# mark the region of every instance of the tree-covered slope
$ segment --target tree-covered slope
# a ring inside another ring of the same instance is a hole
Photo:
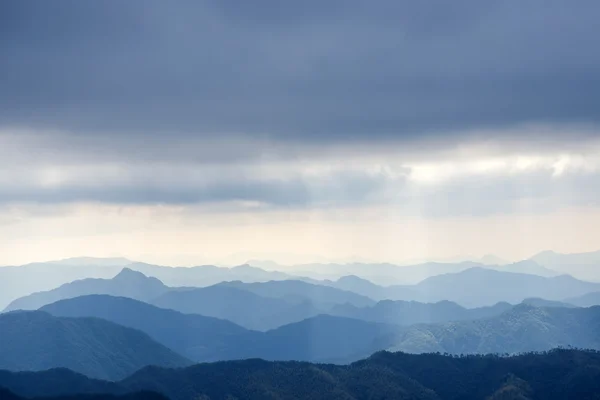
[[[318,399],[345,399],[478,400],[486,399],[577,400],[598,400],[600,392],[600,353],[580,350],[555,350],[545,353],[529,353],[511,357],[476,355],[463,357],[434,354],[415,354],[379,352],[366,359],[345,366],[299,362],[271,362],[255,359],[195,365],[187,368],[175,369],[148,367],[119,382],[113,383],[97,381],[63,370],[24,374],[0,371],[0,385],[21,396],[33,397],[82,393],[99,393],[122,394],[144,390],[161,393],[173,400],[270,399],[279,400]]]
[[[101,295],[94,295],[65,300],[46,306],[41,309],[57,316],[78,317],[96,317],[141,330],[160,343],[195,361],[213,361],[252,358],[261,358],[271,360],[336,361],[344,362],[356,360],[382,348],[374,347],[377,338],[395,331],[398,327],[391,325],[327,315],[320,315],[264,332],[250,331],[228,321],[194,314],[184,314],[173,310],[163,309],[131,299]]]
[[[73,317],[95,317],[105,319],[121,325],[141,330],[158,342],[195,361],[200,362],[223,360],[231,358],[237,358],[234,349],[236,343],[241,342],[247,343],[261,334],[244,328],[229,321],[195,314],[185,314],[169,309],[164,309],[132,299],[105,295],[89,295],[60,301],[46,306],[40,309],[56,316]]]
[[[14,312],[0,315],[0,369],[19,371],[37,371],[60,367],[68,368],[91,377],[112,380],[120,379],[145,366],[154,365],[169,367],[179,367],[189,365],[190,361],[153,340],[146,334],[140,331],[122,326],[98,318],[70,318],[56,317],[44,312],[34,311],[32,312]]]
[[[542,351],[561,346],[570,346],[581,348],[600,349],[600,307],[582,308],[572,308],[558,307],[538,308],[525,304],[521,304],[496,317],[467,321],[460,321],[436,324],[410,326],[398,332],[394,338],[387,337],[381,342],[391,341],[390,350],[414,353],[437,352],[446,352],[455,354],[490,353],[507,353],[511,354],[530,351]]]
[[[144,391],[128,393],[123,395],[105,394],[75,394],[60,396],[47,396],[35,398],[28,398],[19,396],[0,386],[0,400],[167,400],[169,399],[165,396],[156,392]]]

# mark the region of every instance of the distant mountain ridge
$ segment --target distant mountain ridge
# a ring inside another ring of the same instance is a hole
[[[596,291],[600,291],[600,284],[578,280],[568,275],[545,277],[536,275],[501,271],[487,268],[475,267],[460,272],[437,275],[426,279],[414,285],[402,285],[380,286],[356,276],[344,277],[336,281],[323,281],[322,284],[356,292],[376,300],[393,300],[416,301],[424,303],[434,303],[447,300],[468,308],[491,306],[500,302],[505,302],[517,304],[528,298],[534,297],[549,300],[558,301]]]
[[[256,294],[265,297],[281,298],[291,302],[300,303],[308,301],[320,309],[327,309],[337,304],[349,304],[361,307],[372,305],[376,302],[369,297],[355,293],[354,291],[342,289],[295,280],[286,280],[282,281],[273,281],[257,283],[245,283],[238,281],[220,283],[219,285],[239,288]]]
[[[320,280],[325,276],[330,280],[336,280],[344,276],[354,275],[379,285],[410,285],[415,284],[429,277],[445,273],[459,272],[474,267],[483,267],[483,264],[470,261],[464,261],[457,263],[450,263],[430,262],[415,265],[403,266],[387,263],[370,264],[366,263],[328,264],[310,264],[294,266],[292,270],[296,275],[305,276]],[[312,274],[313,270],[316,274]]]
[[[55,263],[33,263],[21,266],[16,266],[0,267],[0,309],[4,309],[11,302],[17,299],[33,293],[51,290],[69,282],[89,278],[108,278],[112,277],[120,271],[122,267],[92,266],[83,267],[74,265],[62,265]]]
[[[184,267],[171,267],[154,265],[136,262],[122,258],[76,257],[62,260],[28,264],[20,266],[0,267],[0,309],[4,309],[11,302],[17,299],[34,293],[52,290],[62,285],[78,280],[82,280],[90,278],[103,279],[108,279],[114,276],[125,267],[142,273],[149,277],[155,277],[169,286],[177,287],[182,286],[192,286],[203,287],[212,285],[225,281],[263,282],[267,281],[288,279],[292,276],[285,273],[274,271],[266,271],[246,265],[229,268],[212,266]]]
[[[425,280],[417,285],[417,289],[427,301],[436,301],[447,300],[454,301],[464,306],[473,307],[491,305],[503,301],[515,304],[531,297],[537,297],[549,300],[562,300],[566,298],[600,290],[600,284],[578,280],[568,275],[564,275],[548,278],[535,275],[499,271],[481,268],[474,268],[455,274],[439,275]]]
[[[430,262],[414,265],[402,266],[386,263],[373,264],[365,263],[331,264],[308,264],[303,267],[312,271],[287,270],[283,272],[258,268],[247,264],[230,268],[207,265],[192,267],[168,267],[136,262],[123,258],[76,257],[68,259],[31,264],[15,267],[0,267],[0,309],[7,307],[10,302],[33,293],[52,290],[64,284],[89,278],[106,279],[113,277],[124,267],[140,272],[149,277],[154,277],[171,287],[191,286],[196,287],[205,287],[227,281],[241,281],[246,283],[291,280],[301,280],[312,283],[316,281],[336,280],[343,276],[356,275],[381,285],[412,285],[430,277],[442,274],[460,272],[473,267],[479,267],[510,272],[521,272],[543,276],[554,276],[558,273],[531,260],[526,260],[515,264],[492,265],[492,261],[502,261],[494,257],[472,261],[464,261],[453,263]],[[260,263],[271,269],[275,263]]]
[[[495,316],[500,314],[512,308],[514,306],[503,301],[492,306],[468,309],[450,301],[442,301],[435,303],[424,303],[413,301],[401,301],[383,300],[372,306],[360,308],[348,304],[336,306],[328,313],[332,315],[341,316],[375,322],[386,323],[401,325],[408,325],[477,319]]]
[[[446,300],[467,308],[491,307],[499,303],[517,304],[527,299],[538,298],[545,301],[571,303],[565,300],[600,291],[600,283],[584,282],[567,275],[547,277],[476,267],[456,273],[439,275],[426,279],[415,285],[380,286],[356,276],[343,277],[335,281],[312,281],[289,280],[249,283],[234,281],[200,288],[186,287],[168,287],[158,280],[126,267],[112,279],[87,279],[70,283],[50,291],[38,293],[15,300],[7,307],[6,311],[18,309],[35,309],[62,299],[92,294],[106,294],[132,298],[185,313],[193,313],[229,320],[248,329],[264,331],[321,314],[326,314],[347,304],[360,308],[374,306],[377,301],[387,300],[438,303]]]
[[[443,274],[456,273],[476,267],[508,272],[532,274],[547,277],[556,276],[562,274],[539,264],[533,260],[526,260],[510,263],[492,255],[489,255],[480,259],[449,261],[432,261],[415,264],[403,265],[387,263],[323,263],[305,264],[290,266],[283,266],[267,261],[248,261],[249,264],[255,263],[259,266],[271,269],[282,269],[294,274],[316,280],[326,281],[327,280],[334,281],[346,276],[356,276],[379,285],[389,286],[394,285],[413,285],[431,277]]]
[[[168,286],[177,287],[182,286],[205,287],[214,285],[222,282],[239,280],[247,283],[286,280],[294,277],[292,275],[277,271],[268,271],[248,265],[241,265],[230,268],[208,265],[192,267],[167,267],[148,264],[138,262],[128,265],[128,268],[141,272],[147,276],[154,277],[160,280]]]
[[[35,310],[47,304],[64,299],[76,297],[89,294],[106,294],[118,296],[124,296],[144,301],[148,301],[172,290],[157,279],[152,277],[148,277],[141,273],[124,267],[117,275],[110,279],[101,279],[91,278],[80,280],[65,284],[55,289],[45,292],[41,292],[20,298],[10,303],[4,311],[21,310]]]
[[[86,295],[101,294],[131,298],[186,313],[191,313],[228,320],[249,329],[267,330],[325,313],[336,304],[347,303],[362,306],[375,304],[373,300],[359,294],[330,287],[291,280],[260,283],[225,282],[212,286],[199,288],[169,287],[163,284],[158,279],[146,276],[139,272],[126,268],[111,279],[86,279],[63,285],[51,291],[36,293],[13,301],[4,311],[20,310],[34,310],[57,301]]]
[[[600,282],[600,250],[596,251],[581,253],[563,254],[552,251],[544,251],[533,256],[530,259],[550,269],[575,276],[580,279],[590,280],[591,281]]]
[[[552,251],[544,251],[533,256],[531,259],[539,264],[556,271],[575,276],[580,279],[584,279],[596,282],[600,282],[600,250],[583,253],[563,254]]]
[[[203,288],[168,292],[154,299],[150,303],[159,307],[175,310],[183,313],[196,314],[229,320],[248,329],[264,331],[317,315],[323,312],[308,301],[291,303],[281,298],[264,297],[243,289],[221,284]]]

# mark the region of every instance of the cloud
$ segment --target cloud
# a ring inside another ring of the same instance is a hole
[[[367,4],[361,1],[306,1],[284,6],[274,0],[261,0],[246,6],[229,0],[167,3],[155,0],[87,3],[67,0],[55,5],[27,0],[0,5],[3,89],[0,93],[0,126],[60,130],[75,136],[110,135],[116,140],[135,135],[146,137],[168,135],[174,142],[182,138],[240,138],[297,144],[316,143],[324,146],[377,140],[406,142],[459,140],[467,133],[493,128],[502,130],[525,123],[598,125],[597,105],[600,101],[600,54],[595,51],[600,3],[586,0],[574,4],[560,0],[535,0],[524,3],[500,2],[485,4],[475,0],[460,0],[450,4],[387,0]]]
[[[0,105],[0,203],[4,206],[25,202],[55,205],[86,202],[139,205],[225,204],[234,209],[274,210],[388,205],[423,216],[484,215],[596,204],[599,147],[600,53],[595,51],[600,3],[583,0],[575,8],[569,1],[487,2],[461,0],[446,4],[385,0],[374,3],[350,0],[325,2],[310,0],[284,5],[274,0],[260,0],[247,4],[225,0],[165,2],[156,0],[86,2],[66,0],[56,4],[24,0],[0,3],[0,45],[2,49]]]
[[[78,150],[74,156],[67,149],[50,157],[32,157],[29,162],[15,162],[8,157],[0,157],[0,205],[31,203],[50,205],[97,203],[146,206],[163,205],[194,207],[200,205],[214,207],[231,212],[250,211],[353,209],[376,207],[392,209],[399,215],[414,215],[423,217],[482,216],[497,214],[551,212],[564,208],[583,206],[599,206],[600,190],[595,182],[600,181],[600,150],[588,143],[588,153],[567,153],[557,150],[551,153],[481,155],[479,151],[465,151],[452,157],[442,156],[438,161],[424,157],[410,158],[387,153],[361,154],[312,158],[308,157],[268,160],[252,159],[229,164],[172,158],[154,161],[144,157],[128,160],[126,156],[110,154],[105,158],[91,154],[88,163]],[[13,147],[6,153],[28,154],[23,148]]]
[[[173,165],[168,163],[53,165],[32,163],[26,166],[9,166],[0,173],[0,203],[8,204],[24,202],[47,204],[58,204],[84,202],[119,204],[171,204],[180,205],[228,203],[236,207],[257,209],[286,207],[295,208],[345,206],[385,201],[384,192],[391,183],[402,185],[406,177],[401,172],[393,176],[388,172],[379,168],[364,169],[332,167],[326,168],[322,165],[308,167],[301,165],[246,165],[239,171],[240,166],[226,167],[197,164]]]

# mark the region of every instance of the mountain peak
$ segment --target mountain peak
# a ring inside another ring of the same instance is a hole
[[[138,271],[136,271],[126,267],[121,270],[113,279],[114,280],[145,280],[152,279]]]

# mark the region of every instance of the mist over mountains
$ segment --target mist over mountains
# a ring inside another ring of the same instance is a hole
[[[600,400],[600,50],[600,1],[535,0],[527,1],[302,0],[298,1],[2,0],[0,8],[0,400]]]
[[[238,368],[237,360],[295,361],[350,365],[381,351],[426,354],[431,353],[484,355],[489,354],[512,355],[563,348],[600,349],[600,283],[584,280],[559,272],[563,267],[556,263],[553,270],[531,260],[501,266],[464,262],[454,264],[432,263],[410,266],[348,264],[326,266],[340,276],[335,279],[320,279],[246,265],[230,268],[203,266],[191,268],[156,266],[119,259],[82,258],[14,267],[1,267],[1,285],[11,297],[20,292],[24,295],[11,300],[0,317],[0,369],[11,371],[42,371],[65,368],[92,378],[116,382],[135,382],[147,372],[179,375],[177,368],[205,362],[206,373],[230,374]],[[174,398],[188,399],[192,394],[174,393],[170,382],[160,387],[149,384],[124,385],[117,383],[95,390],[95,383],[73,392],[47,391],[48,395],[91,393],[119,395],[144,390]],[[26,292],[54,284],[57,280],[14,288],[15,277],[25,278],[37,270],[49,277],[55,267],[62,279],[72,276],[77,278],[34,293]],[[401,379],[401,390],[439,399],[437,390],[392,374],[388,379]],[[490,395],[521,387],[526,394],[532,384],[521,384],[520,376],[486,387]],[[38,396],[12,384],[3,385],[12,392],[11,396]],[[341,367],[326,366],[327,373],[347,375]],[[424,278],[413,284],[394,284],[415,277]],[[290,364],[298,374],[306,372],[301,364]],[[341,382],[340,390],[355,390]],[[4,375],[10,384],[13,375]]]
[[[63,284],[87,278],[109,279],[115,276],[125,267],[131,270],[140,272],[149,277],[155,277],[169,287],[205,287],[223,282],[240,281],[246,283],[265,282],[277,280],[303,280],[310,283],[325,284],[329,281],[334,281],[328,285],[344,289],[343,282],[334,283],[347,276],[356,276],[382,286],[413,286],[430,277],[445,274],[457,273],[474,268],[552,277],[571,273],[568,262],[552,261],[552,251],[535,255],[532,259],[510,264],[494,265],[471,261],[461,261],[457,263],[428,263],[409,266],[401,266],[390,264],[370,264],[360,263],[338,264],[309,264],[291,267],[283,267],[285,272],[261,269],[247,264],[231,268],[211,266],[185,267],[168,267],[136,262],[121,258],[112,258],[108,259],[85,257],[25,265],[17,267],[0,267],[0,307],[4,307],[18,298],[37,292],[52,290]],[[590,260],[586,268],[588,275],[599,272],[592,265],[597,253],[583,253],[571,255],[559,255],[558,260],[566,260],[572,257],[580,263],[584,260]],[[371,295],[378,300],[385,298],[398,300],[407,298],[401,295],[387,296],[375,293]],[[542,262],[551,263],[556,269],[552,269]],[[600,281],[600,275],[590,281]],[[545,297],[532,294],[525,297]],[[272,267],[278,264],[270,263]]]

